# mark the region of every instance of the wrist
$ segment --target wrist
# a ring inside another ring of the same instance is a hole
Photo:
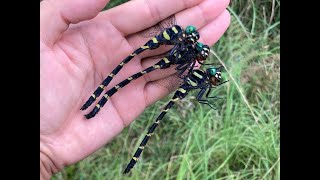
[[[40,142],[40,180],[49,180],[53,174],[57,173],[58,171],[62,169],[62,168],[63,167],[59,168],[60,166],[57,165],[53,158],[53,155],[49,149],[50,148],[45,148],[44,144]]]
[[[51,177],[53,173],[53,168],[51,167],[54,167],[54,164],[50,158],[46,155],[40,151],[40,180],[49,180]]]

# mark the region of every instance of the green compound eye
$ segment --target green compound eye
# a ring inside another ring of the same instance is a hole
[[[216,72],[217,74],[217,69],[213,66],[208,69],[210,76],[215,76]]]
[[[193,26],[187,26],[185,32],[186,30],[186,34],[191,34],[196,31],[196,28]]]
[[[196,44],[196,48],[199,52],[200,51],[202,50],[204,45],[202,43],[198,42]]]

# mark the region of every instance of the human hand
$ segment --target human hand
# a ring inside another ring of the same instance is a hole
[[[58,172],[65,166],[75,163],[96,151],[119,133],[150,105],[167,95],[176,87],[176,81],[174,67],[164,70],[155,71],[129,84],[110,99],[97,116],[89,120],[84,118],[84,113],[79,110],[81,106],[102,81],[124,58],[151,38],[143,38],[138,32],[150,27],[169,16],[174,14],[178,25],[182,26],[193,25],[199,30],[201,37],[199,41],[211,46],[220,38],[227,28],[230,22],[230,15],[226,10],[229,0],[160,0],[156,1],[146,0],[134,0],[109,10],[100,12],[109,0],[45,0],[40,3],[40,135],[40,179],[48,179],[54,173]],[[132,60],[114,79],[110,84],[108,88],[112,87],[118,82],[137,72],[156,63],[159,59],[147,58],[154,55],[160,54],[168,50],[168,47],[161,48],[146,52]]]

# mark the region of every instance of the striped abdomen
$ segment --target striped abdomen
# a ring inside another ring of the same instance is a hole
[[[156,38],[157,42],[158,40],[158,44],[173,45],[174,45],[182,41],[185,35],[184,36],[183,30],[180,26],[176,25],[170,28],[167,28],[160,33],[160,34],[156,36],[151,40],[146,43],[152,50],[155,45],[153,44]],[[151,44],[148,44],[149,43]]]
[[[163,69],[167,68],[171,66],[171,63],[167,57],[163,57],[159,62],[154,65],[147,68],[142,71],[135,74],[129,77],[118,84],[106,92],[105,94],[97,104],[91,112],[84,116],[88,119],[89,119],[95,116],[105,104],[111,96],[112,96],[119,90],[124,87],[132,81],[137,79],[144,75],[145,74],[149,73],[157,69]]]
[[[186,82],[189,86],[193,87],[197,87],[198,85],[203,84],[203,82],[207,80],[207,76],[205,72],[199,69],[195,70],[193,70],[191,74],[187,77],[186,78]]]
[[[173,106],[175,102],[183,98],[187,95],[188,91],[189,90],[184,89],[185,85],[182,85],[175,93],[173,97],[162,111],[155,121],[149,128],[147,133],[144,138],[140,144],[138,149],[136,151],[131,160],[127,166],[124,172],[125,173],[127,173],[133,168],[145,147],[149,139],[152,135],[154,131],[159,124],[162,119],[169,109]]]

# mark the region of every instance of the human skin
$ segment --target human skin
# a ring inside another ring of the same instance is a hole
[[[199,41],[211,46],[223,35],[230,23],[230,16],[226,8],[230,0],[159,0],[155,1],[149,0],[134,0],[106,11],[100,12],[108,2],[108,0],[42,0],[40,4],[40,133],[40,179],[49,179],[53,174],[58,172],[66,166],[78,162],[96,151],[115,137],[141,113],[148,107],[174,90],[178,85],[174,67],[163,70],[158,70],[146,75],[139,79],[134,81],[122,89],[110,99],[97,116],[89,120],[84,118],[84,114],[92,109],[83,112],[79,110],[82,105],[101,82],[126,56],[150,39],[141,37],[138,32],[148,28],[169,16],[174,14],[178,25],[182,26],[193,25],[198,29],[201,37]],[[147,58],[167,51],[169,47],[162,47],[158,49],[146,52],[135,58],[125,66],[109,85],[110,88],[120,81],[137,72],[156,63],[159,59]]]

